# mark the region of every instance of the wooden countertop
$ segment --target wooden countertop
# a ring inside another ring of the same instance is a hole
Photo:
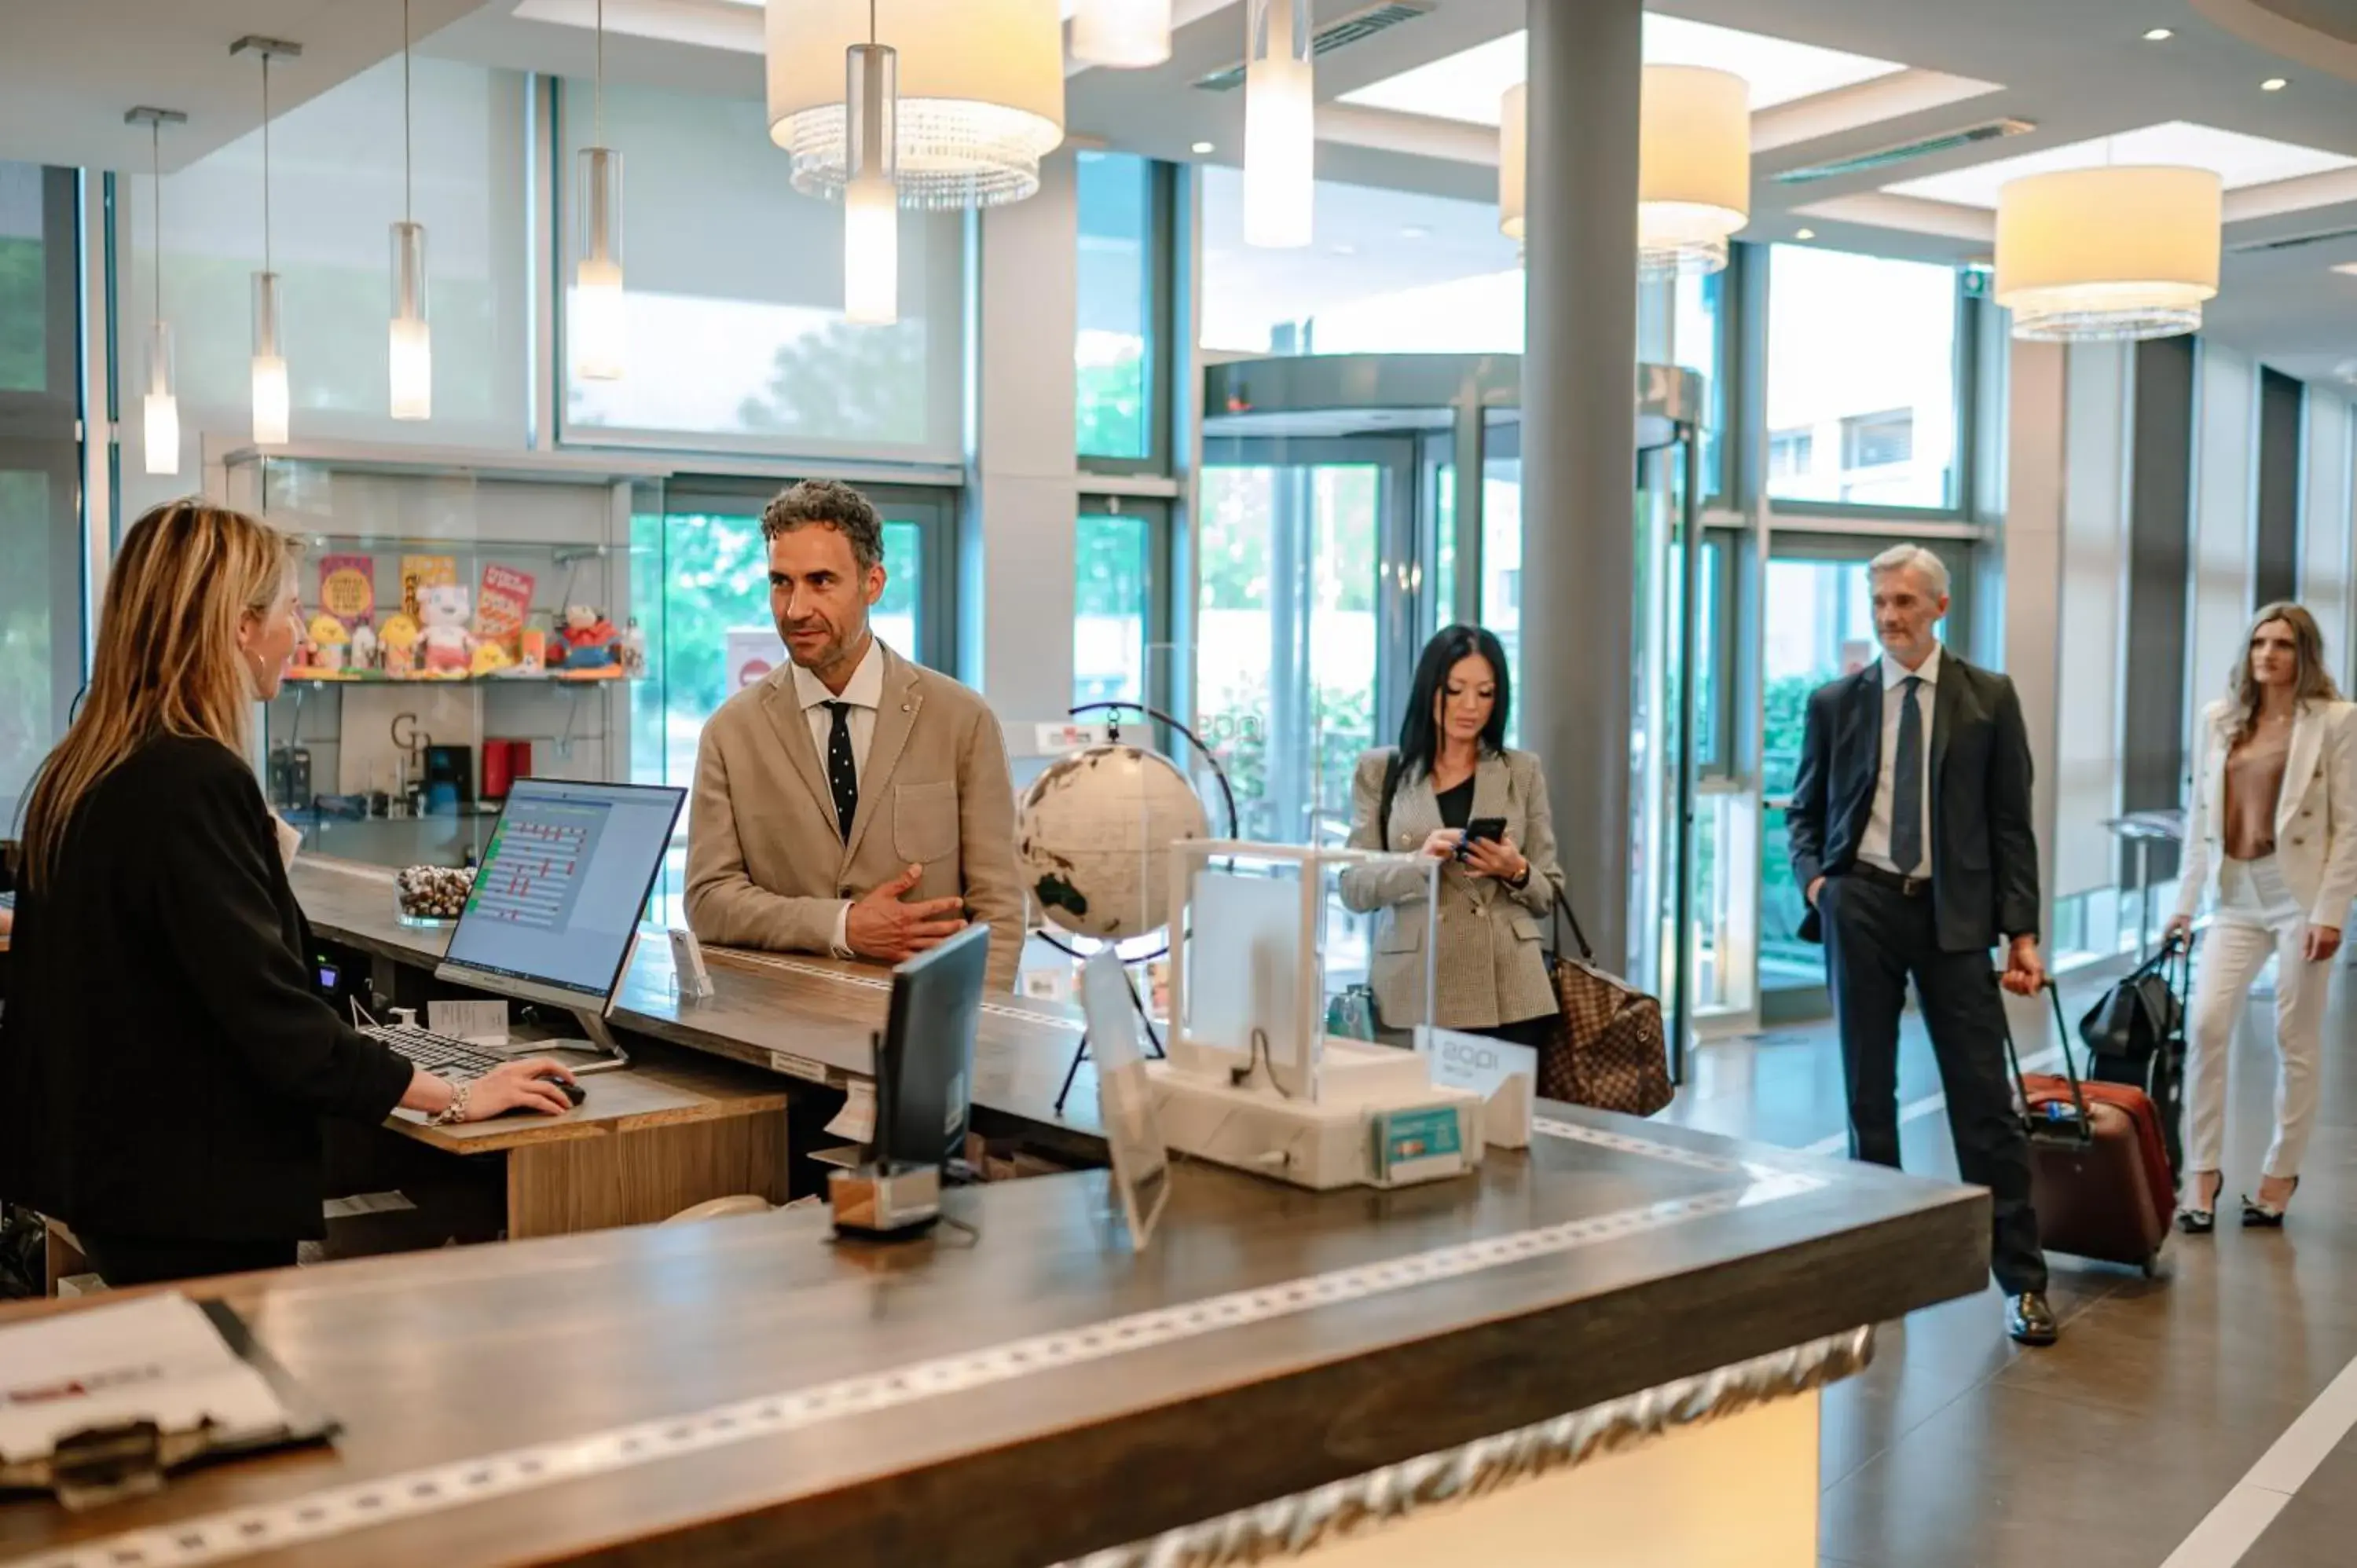
[[[708,947],[705,951],[715,994],[697,1000],[679,997],[668,942],[638,942],[610,1018],[625,1030],[797,1077],[835,1083],[873,1077],[872,1036],[883,1027],[888,1005],[888,972],[871,966],[802,955],[770,955]],[[1010,995],[990,996],[977,1027],[973,1099],[977,1106],[1093,1146],[1101,1142],[1092,1069],[1083,1062],[1063,1116],[1053,1106],[1082,1031],[1076,1010]],[[384,868],[303,855],[290,871],[290,881],[316,933],[333,940],[401,963],[432,967],[448,945],[448,929],[406,927],[396,918],[392,873]]]
[[[338,1532],[253,1561],[448,1568],[558,1561],[1035,1568],[1900,1315],[1985,1283],[1988,1205],[1985,1193],[1618,1118],[1567,1112],[1525,1155],[1493,1151],[1478,1176],[1392,1192],[1310,1193],[1200,1164],[1177,1166],[1165,1222],[1147,1253],[1128,1247],[1100,1171],[952,1191],[946,1208],[978,1230],[886,1248],[827,1243],[823,1215],[806,1211],[415,1255],[210,1282],[285,1367],[346,1423],[338,1444],[185,1473],[162,1494],[75,1518],[40,1499],[0,1506],[0,1555],[104,1541],[156,1525],[240,1540],[244,1505],[323,1509]],[[78,1304],[22,1304],[1,1321]]]
[[[636,1055],[629,1068],[583,1075],[578,1080],[585,1090],[584,1103],[558,1115],[513,1115],[446,1127],[430,1126],[420,1113],[397,1111],[387,1124],[400,1133],[447,1152],[465,1155],[485,1154],[525,1145],[597,1137],[644,1128],[783,1112],[789,1100],[786,1088],[728,1063],[701,1060],[683,1052],[670,1052],[658,1061]]]

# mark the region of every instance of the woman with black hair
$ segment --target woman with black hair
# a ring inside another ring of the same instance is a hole
[[[1499,639],[1484,628],[1457,624],[1435,635],[1419,660],[1396,748],[1377,748],[1361,757],[1355,772],[1351,847],[1422,854],[1441,861],[1432,1020],[1439,1027],[1484,1034],[1542,1049],[1553,1040],[1558,1012],[1542,951],[1542,920],[1550,914],[1561,880],[1544,779],[1536,757],[1504,746],[1510,708],[1509,671]],[[1405,1028],[1424,1018],[1425,876],[1395,869],[1358,868],[1342,875],[1341,896],[1351,909],[1379,911],[1371,978],[1379,1019],[1389,1029]]]

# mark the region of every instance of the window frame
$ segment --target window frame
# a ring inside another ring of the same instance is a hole
[[[1145,350],[1141,367],[1147,452],[1143,457],[1125,458],[1078,453],[1077,417],[1074,434],[1076,464],[1083,483],[1082,498],[1088,498],[1085,482],[1088,476],[1170,476],[1174,470],[1174,430],[1170,350],[1179,327],[1176,295],[1178,181],[1177,166],[1162,159],[1146,157],[1146,229],[1144,236],[1147,288]],[[1077,183],[1075,187],[1075,245],[1077,235]]]
[[[1743,362],[1738,381],[1743,392],[1740,424],[1731,421],[1743,454],[1737,466],[1742,471],[1744,497],[1765,501],[1771,520],[1839,519],[1867,524],[1965,523],[1980,516],[1980,338],[1984,326],[1968,268],[1953,268],[1951,371],[1955,418],[1949,503],[1934,508],[1867,502],[1786,499],[1770,494],[1767,403],[1774,245],[1741,245],[1741,286],[1732,292],[1740,295]],[[1870,251],[1841,251],[1872,260],[1921,261],[1913,257],[1892,257]],[[1905,530],[1880,529],[1895,536]]]
[[[1077,533],[1082,516],[1135,517],[1143,520],[1146,531],[1144,650],[1168,645],[1173,651],[1158,669],[1149,658],[1143,665],[1143,702],[1166,714],[1176,713],[1171,704],[1180,682],[1178,668],[1184,655],[1175,638],[1175,590],[1177,556],[1173,521],[1175,508],[1171,499],[1092,491],[1084,485],[1076,498],[1073,523],[1075,534],[1075,572],[1078,566]]]
[[[856,487],[876,507],[886,521],[911,521],[920,528],[920,585],[917,622],[919,648],[895,650],[926,667],[955,676],[959,651],[958,561],[959,499],[955,491],[923,486],[861,483]],[[759,515],[768,500],[801,478],[831,477],[815,471],[776,478],[711,472],[681,472],[665,481],[663,502],[666,534],[671,517],[688,514]]]

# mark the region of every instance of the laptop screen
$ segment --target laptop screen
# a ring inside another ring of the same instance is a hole
[[[600,1004],[610,994],[626,962],[643,907],[662,861],[684,795],[681,789],[532,779],[515,783],[484,856],[444,961],[493,981],[502,979],[564,992]]]

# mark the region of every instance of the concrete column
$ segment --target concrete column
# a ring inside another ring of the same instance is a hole
[[[975,295],[981,349],[972,388],[974,436],[962,529],[961,675],[982,691],[1004,723],[1014,725],[1062,718],[1072,701],[1076,462],[1073,343],[1077,306],[1077,182],[1074,153],[1067,148],[1042,161],[1040,190],[1032,199],[985,211],[980,218],[979,285]]]
[[[1544,766],[1566,885],[1600,962],[1616,967],[1625,962],[1631,877],[1631,714],[1637,306],[1636,218],[1641,52],[1640,0],[1555,0],[1528,7],[1527,328],[1523,376],[1523,513],[1521,736]]]

